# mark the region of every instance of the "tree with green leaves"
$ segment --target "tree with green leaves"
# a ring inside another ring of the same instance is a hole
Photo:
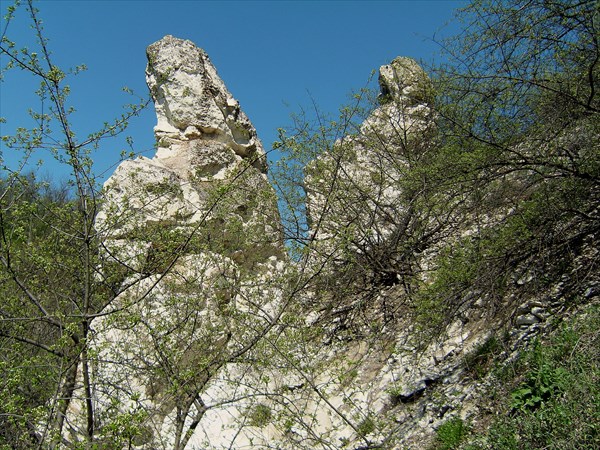
[[[68,73],[54,64],[37,10],[30,1],[22,5],[18,2],[8,8],[0,43],[3,64],[2,75],[11,70],[22,70],[39,79],[39,106],[31,109],[32,127],[19,126],[14,135],[1,136],[5,150],[22,155],[17,168],[3,166],[2,190],[0,194],[0,255],[3,298],[0,334],[2,348],[1,377],[0,443],[11,448],[26,448],[59,445],[70,403],[80,382],[85,398],[86,434],[91,440],[97,423],[92,402],[91,358],[89,344],[95,318],[118,294],[121,273],[99,272],[98,234],[93,224],[100,204],[100,187],[93,171],[93,152],[101,140],[122,134],[131,118],[138,114],[147,102],[134,106],[113,122],[105,124],[89,136],[80,138],[72,126],[73,109],[69,104],[67,79],[85,68],[81,66]],[[36,152],[43,150],[70,169],[71,176],[65,189],[57,190],[23,172]],[[10,40],[10,24],[15,15],[27,10],[37,41],[37,49],[22,48]]]
[[[598,84],[600,75],[598,29],[600,15],[596,1],[475,1],[459,13],[465,31],[443,43],[449,62],[434,70],[433,80],[439,97],[437,108],[440,137],[440,160],[446,163],[445,172],[432,180],[442,186],[458,186],[469,195],[470,212],[466,215],[476,233],[462,238],[458,246],[449,246],[440,269],[440,277],[453,277],[450,266],[466,268],[451,283],[458,291],[448,290],[447,282],[439,282],[431,295],[450,299],[466,288],[476,286],[500,298],[511,276],[520,271],[530,271],[541,289],[545,280],[553,280],[598,231],[598,197],[600,141]]]

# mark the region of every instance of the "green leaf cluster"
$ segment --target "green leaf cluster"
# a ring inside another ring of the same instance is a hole
[[[436,444],[432,447],[436,450],[450,450],[458,448],[467,434],[468,428],[460,417],[455,417],[443,423],[436,431]]]
[[[521,355],[519,359],[498,372],[493,396],[499,403],[493,405],[497,413],[486,429],[474,432],[468,440],[476,444],[473,448],[531,449],[536,448],[567,449],[574,448],[591,449],[600,446],[600,390],[598,381],[600,376],[599,339],[600,309],[595,305],[587,308],[560,325],[548,338],[536,341],[533,347]]]

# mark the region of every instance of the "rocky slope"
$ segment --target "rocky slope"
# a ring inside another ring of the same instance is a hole
[[[492,338],[506,335],[507,349],[539,332],[558,314],[571,291],[568,283],[558,281],[535,293],[529,289],[534,265],[526,265],[505,294],[507,308],[498,315],[479,291],[465,292],[463,308],[435,336],[424,339],[407,306],[414,288],[404,283],[409,273],[425,284],[432,254],[441,248],[440,241],[455,242],[470,229],[429,232],[443,219],[451,223],[451,214],[442,217],[420,209],[411,194],[398,188],[398,182],[412,165],[433,149],[435,130],[430,83],[424,71],[411,59],[398,58],[380,69],[381,102],[356,133],[342,139],[307,168],[306,189],[312,241],[307,257],[297,263],[286,258],[274,192],[267,179],[265,153],[252,125],[224,85],[204,51],[187,41],[167,36],[148,48],[147,80],[157,109],[157,155],[123,162],[105,185],[105,203],[95,222],[103,240],[104,269],[121,273],[118,283],[126,287],[95,330],[95,399],[98,417],[121,418],[130,424],[128,445],[141,448],[362,448],[426,448],[438,426],[452,417],[470,418],[479,410],[486,379],[470,375],[465,360]],[[573,272],[597,259],[592,241],[570,262]],[[71,431],[76,437],[81,423],[76,405],[71,410]],[[590,300],[598,295],[595,277],[588,278],[585,290]],[[110,429],[99,434],[109,446]]]

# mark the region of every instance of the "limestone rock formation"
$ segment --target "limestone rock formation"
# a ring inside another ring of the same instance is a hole
[[[368,258],[370,253],[377,252],[391,241],[397,240],[409,224],[403,220],[410,215],[410,198],[398,189],[399,182],[410,168],[411,162],[422,157],[433,147],[435,134],[434,115],[429,103],[432,88],[428,76],[416,62],[409,58],[398,57],[389,64],[380,68],[379,82],[380,88],[379,105],[362,123],[358,132],[339,139],[331,151],[323,154],[306,169],[307,212],[318,254],[325,254],[330,261],[345,264],[349,256],[340,254],[344,248],[353,254]],[[373,254],[372,258],[384,263],[378,270],[379,274],[388,271],[389,283],[395,282],[395,261],[385,262],[386,255]]]
[[[148,83],[155,101],[158,119],[155,132],[159,146],[155,157],[125,161],[106,183],[106,203],[96,223],[104,238],[107,265],[127,267],[122,282],[128,286],[111,307],[124,310],[97,326],[98,386],[97,402],[105,416],[143,410],[145,414],[138,425],[146,431],[134,444],[142,448],[168,447],[209,448],[311,448],[318,444],[354,448],[368,442],[386,442],[386,433],[396,435],[400,426],[407,440],[420,435],[450,402],[432,406],[423,394],[435,385],[456,403],[468,395],[452,391],[460,354],[478,342],[478,336],[455,323],[446,340],[416,354],[410,325],[401,334],[379,334],[375,342],[367,338],[322,342],[303,337],[313,327],[329,329],[332,337],[343,324],[337,311],[323,317],[318,303],[327,304],[314,291],[296,287],[286,278],[275,196],[265,177],[264,152],[252,126],[224,86],[205,53],[191,43],[168,36],[149,47]],[[412,158],[427,150],[428,134],[432,132],[431,112],[421,93],[428,89],[427,77],[413,61],[401,58],[381,68],[382,103],[363,124],[359,134],[341,139],[331,153],[314,162],[308,172],[309,211],[320,228],[315,230],[317,255],[327,255],[339,265],[348,254],[366,255],[399,233],[398,225],[388,218],[401,216],[405,200],[394,184]],[[372,425],[399,405],[408,405],[382,426]],[[336,186],[334,197],[326,197],[332,177],[348,188]],[[356,297],[348,296],[339,309],[353,311]],[[377,302],[394,301],[394,291],[382,291]],[[393,260],[389,265],[388,286],[397,283]],[[346,224],[355,224],[351,247],[341,245],[350,236]],[[333,166],[340,168],[337,178],[328,172]],[[273,317],[286,318],[274,328]],[[322,261],[311,260],[309,264],[319,266]]]
[[[435,112],[429,102],[432,88],[427,76],[415,62],[407,58],[398,58],[380,69],[380,104],[364,121],[357,132],[338,140],[331,150],[321,155],[307,167],[305,181],[312,250],[310,263],[319,268],[321,277],[313,295],[314,324],[328,330],[330,338],[322,353],[324,371],[319,379],[321,390],[327,393],[329,411],[338,412],[326,418],[320,414],[318,424],[324,423],[332,442],[342,442],[349,448],[430,449],[437,428],[452,417],[469,420],[484,402],[485,382],[469,372],[468,361],[505,332],[516,347],[545,328],[566,294],[560,281],[533,295],[524,286],[532,280],[517,280],[503,294],[503,307],[509,310],[517,297],[528,300],[513,310],[513,324],[493,314],[492,294],[471,286],[460,293],[451,323],[442,323],[435,332],[435,339],[420,338],[418,326],[412,321],[411,306],[420,301],[419,308],[428,308],[418,291],[430,283],[431,257],[454,245],[460,247],[460,237],[471,233],[469,216],[455,226],[452,203],[464,200],[460,196],[450,199],[441,209],[419,201],[418,193],[427,188],[424,181],[410,179],[412,167],[436,148]],[[506,218],[506,210],[496,209],[479,225],[484,227]],[[425,317],[444,314],[442,303],[433,298]],[[447,292],[434,292],[442,298]]]
[[[382,103],[386,104],[393,100],[398,100],[403,98],[407,101],[411,102],[413,106],[426,104],[430,101],[431,91],[432,88],[427,75],[417,62],[410,58],[404,57],[397,57],[389,64],[380,67],[379,72],[380,97],[383,99]]]
[[[154,159],[141,157],[123,162],[105,184],[106,207],[99,213],[96,224],[111,255],[139,270],[152,255],[140,253],[141,248],[151,246],[146,227],[150,225],[197,228],[217,227],[223,238],[233,243],[218,250],[241,255],[242,241],[253,247],[252,253],[267,257],[280,254],[282,248],[275,195],[266,178],[266,156],[255,129],[236,101],[226,88],[205,52],[189,41],[167,36],[148,47],[147,81],[155,104],[158,122],[154,130],[158,147]]]
[[[379,82],[380,90],[379,99],[380,105],[362,125],[361,130],[362,135],[377,135],[394,140],[391,142],[400,143],[399,139],[407,139],[410,134],[414,138],[424,138],[423,133],[427,133],[431,120],[430,102],[432,97],[432,86],[428,76],[424,71],[414,60],[404,57],[397,57],[389,64],[379,67]],[[403,146],[408,148],[408,142],[403,142]]]
[[[281,273],[284,256],[276,198],[266,176],[266,156],[255,129],[217,74],[206,53],[189,41],[167,36],[148,47],[147,81],[155,104],[158,122],[154,130],[158,147],[153,159],[141,157],[123,162],[105,184],[104,204],[96,219],[96,227],[102,239],[104,265],[100,270],[121,275],[115,281],[115,288],[121,292],[104,311],[108,319],[96,322],[94,347],[98,360],[95,376],[97,415],[118,417],[128,411],[145,411],[137,425],[145,431],[135,444],[147,448],[168,447],[183,448],[194,437],[186,430],[207,412],[203,402],[215,401],[223,386],[209,387],[221,369],[266,326],[279,297],[273,282]],[[217,426],[213,432],[217,436],[222,430]],[[74,418],[73,433],[77,433]]]
[[[94,392],[79,395],[83,399],[92,395],[96,415],[107,425],[96,431],[99,447],[202,449],[249,448],[309,449],[320,448],[427,448],[436,427],[453,416],[467,417],[476,407],[483,383],[465,375],[465,358],[486,343],[504,325],[489,319],[486,300],[479,291],[464,291],[469,310],[457,310],[433,339],[420,340],[420,331],[407,312],[414,282],[427,285],[428,252],[436,252],[438,222],[453,223],[451,216],[438,217],[439,210],[423,208],[416,199],[420,184],[401,183],[416,163],[435,147],[435,114],[430,103],[431,84],[425,72],[411,59],[399,58],[380,68],[380,103],[355,132],[344,137],[307,167],[305,180],[310,241],[303,261],[287,260],[275,195],[266,176],[266,156],[255,129],[224,85],[204,51],[187,41],[167,36],[148,48],[147,81],[157,109],[156,156],[124,161],[105,185],[105,201],[95,223],[102,241],[103,265],[97,270],[112,274],[116,295],[94,324],[92,352]],[[564,292],[551,285],[544,300],[526,298],[515,312],[516,340],[528,340],[553,316]],[[84,435],[83,402],[72,402],[68,426],[75,439]],[[504,295],[511,295],[534,278],[523,275]],[[440,237],[448,242],[469,230],[456,228]]]
[[[238,103],[228,91],[205,52],[189,41],[184,41],[171,36],[167,36],[148,47],[147,53],[149,62],[147,73],[147,81],[155,103],[158,122],[155,128],[155,132],[159,145],[158,158],[168,160],[183,152],[194,153],[195,145],[190,146],[185,144],[195,140],[211,141],[224,143],[242,157],[253,157],[254,163],[264,171],[266,161],[262,146],[256,135],[256,131]],[[224,163],[201,156],[196,161],[205,164],[214,164],[213,170]]]
[[[411,193],[402,191],[399,183],[415,160],[423,157],[434,145],[435,133],[434,114],[430,105],[431,83],[422,68],[412,59],[399,57],[380,68],[379,82],[380,88],[379,104],[364,121],[357,132],[339,139],[330,151],[321,155],[307,167],[305,183],[312,250],[308,266],[319,268],[324,290],[305,294],[307,299],[314,299],[314,326],[324,327],[331,337],[320,353],[323,369],[318,378],[320,389],[327,394],[327,405],[306,387],[302,394],[311,398],[305,407],[307,417],[317,417],[312,432],[346,448],[367,448],[371,445],[383,448],[425,448],[433,427],[446,419],[475,393],[471,385],[458,383],[462,357],[488,337],[480,329],[479,312],[474,312],[469,327],[456,320],[445,330],[443,339],[419,349],[416,329],[408,318],[395,317],[406,293],[401,277],[423,262],[418,249],[410,240],[417,230],[428,225],[428,218],[411,204]],[[295,446],[311,437],[305,430],[294,428],[297,440]]]

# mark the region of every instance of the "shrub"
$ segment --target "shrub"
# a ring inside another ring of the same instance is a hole
[[[272,416],[271,408],[263,404],[258,404],[250,411],[247,417],[248,421],[248,425],[251,426],[262,428],[268,425],[271,422]]]
[[[436,438],[437,444],[434,448],[437,450],[449,450],[458,448],[458,446],[463,440],[468,430],[462,419],[458,417],[455,417],[445,422],[437,429]]]

